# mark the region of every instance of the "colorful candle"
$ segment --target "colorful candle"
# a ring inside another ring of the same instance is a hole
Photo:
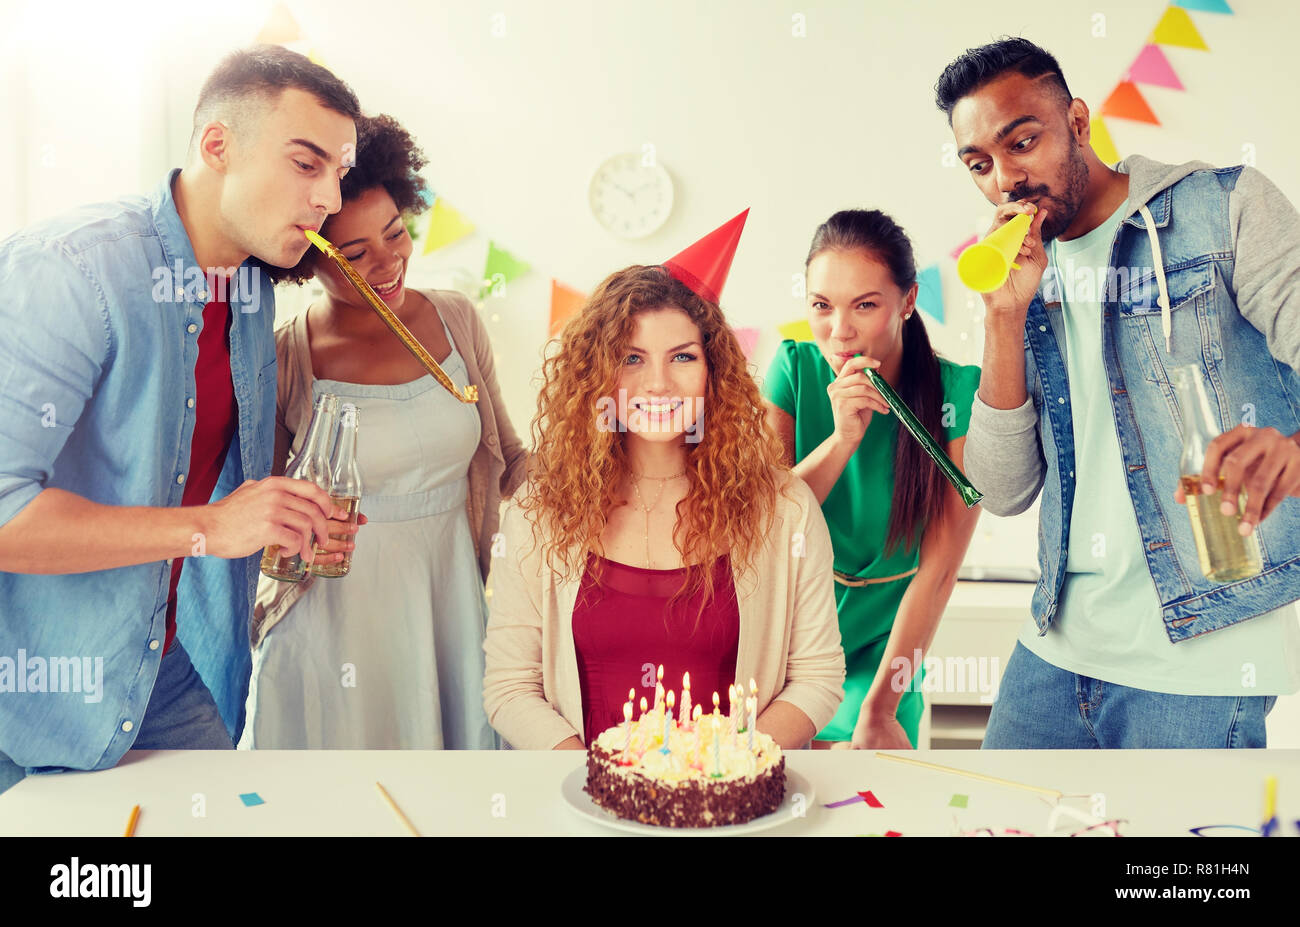
[[[669,738],[670,728],[672,724],[674,701],[674,692],[668,691],[666,695],[666,711],[664,716],[663,729],[663,745],[661,749],[662,753],[666,754],[670,752],[669,743]]]
[[[720,729],[721,725],[719,715],[715,712],[712,718],[712,723],[715,769],[713,775],[716,778],[721,777],[720,752]]]
[[[748,720],[748,749],[752,752],[754,748],[754,733],[756,726],[756,719],[757,705],[758,701],[756,696],[750,696],[746,701],[746,705],[749,713]]]
[[[624,754],[626,756],[630,749],[632,729],[633,727],[632,723],[633,707],[632,702],[630,699],[623,707],[624,722],[627,729],[625,741]]]
[[[681,725],[684,729],[692,717],[691,710],[690,683],[689,672],[683,673],[683,682],[681,708],[679,715]]]

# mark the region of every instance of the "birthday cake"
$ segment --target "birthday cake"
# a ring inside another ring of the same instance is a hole
[[[785,761],[780,747],[772,738],[753,727],[754,712],[726,716],[697,714],[679,724],[672,716],[671,701],[666,707],[656,698],[656,709],[642,711],[641,719],[633,722],[627,709],[624,722],[606,730],[588,747],[586,791],[596,804],[622,818],[657,826],[692,828],[742,824],[775,811],[783,802],[785,786]]]

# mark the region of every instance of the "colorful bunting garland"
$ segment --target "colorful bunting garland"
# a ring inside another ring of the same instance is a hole
[[[559,333],[568,319],[579,311],[587,298],[585,294],[552,278],[549,334],[552,338]]]
[[[1158,45],[1146,44],[1130,67],[1125,79],[1137,83],[1163,87],[1179,90],[1185,89]]]
[[[1209,50],[1186,10],[1177,6],[1169,6],[1152,32],[1148,42],[1207,51]]]

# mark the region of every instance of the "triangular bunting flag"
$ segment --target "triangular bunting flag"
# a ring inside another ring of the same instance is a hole
[[[423,254],[428,254],[437,249],[463,238],[474,230],[474,226],[442,198],[438,196],[435,200],[431,212]]]
[[[1203,12],[1211,12],[1232,15],[1233,11],[1225,0],[1174,0],[1173,5],[1187,9]]]
[[[488,250],[484,273],[484,291],[499,283],[507,283],[517,278],[525,273],[530,269],[530,265],[520,260],[507,251],[498,247],[493,241],[489,241]]]
[[[805,318],[780,325],[778,329],[783,338],[796,341],[814,341],[810,325]]]
[[[323,60],[318,51],[314,47],[307,52],[307,57],[311,62],[325,68]]]
[[[1185,89],[1158,45],[1149,44],[1144,47],[1127,72],[1126,79],[1136,83],[1165,87],[1180,90]]]
[[[555,336],[561,330],[568,319],[579,311],[586,300],[586,296],[578,290],[552,279],[549,336]]]
[[[302,39],[302,34],[296,21],[286,6],[281,2],[276,2],[267,21],[256,37],[256,42],[263,44],[278,44],[282,45]]]
[[[942,294],[942,286],[939,268],[937,264],[924,268],[918,275],[918,292],[915,306],[936,319],[939,323],[943,323],[945,318]]]
[[[757,328],[748,327],[738,328],[733,326],[733,331],[739,342],[743,353],[747,360],[751,359],[760,334]]]
[[[979,235],[972,235],[950,252],[950,256],[955,260],[959,258],[960,255],[965,249],[979,240]]]
[[[1209,51],[1208,47],[1204,42],[1186,10],[1171,5],[1166,10],[1150,37],[1148,42]]]
[[[1102,105],[1101,111],[1103,115],[1160,125],[1159,122],[1134,83],[1130,81],[1122,81]]]
[[[1102,117],[1098,115],[1093,117],[1090,124],[1090,139],[1092,147],[1100,160],[1107,165],[1113,165],[1121,159],[1108,129]]]

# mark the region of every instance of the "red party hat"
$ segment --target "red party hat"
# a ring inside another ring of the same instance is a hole
[[[663,265],[670,274],[705,300],[718,304],[749,210],[746,210],[667,261]]]

